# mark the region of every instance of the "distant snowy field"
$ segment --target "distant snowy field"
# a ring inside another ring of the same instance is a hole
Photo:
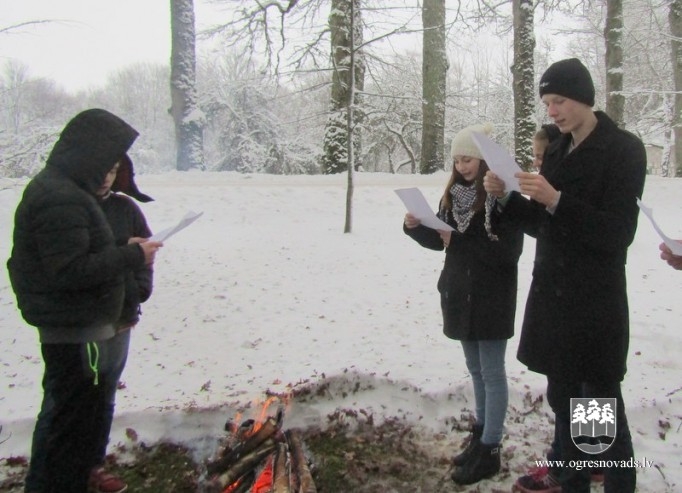
[[[447,173],[423,176],[358,173],[353,201],[353,232],[343,234],[347,176],[284,176],[169,172],[162,175],[137,175],[139,187],[157,200],[142,207],[154,232],[170,226],[190,210],[205,213],[198,221],[169,240],[156,258],[154,295],[143,307],[142,321],[134,330],[130,354],[118,400],[112,443],[126,443],[125,428],[133,428],[147,444],[162,438],[201,443],[202,437],[221,435],[224,422],[240,406],[263,399],[266,391],[283,392],[309,384],[330,384],[325,393],[305,401],[294,401],[286,413],[285,426],[323,425],[327,414],[337,408],[365,409],[377,415],[399,416],[432,430],[445,431],[457,447],[465,434],[450,431],[450,421],[473,410],[473,396],[460,345],[443,337],[436,283],[444,254],[423,249],[402,233],[403,206],[393,189],[418,186],[435,208],[447,178]],[[651,460],[656,466],[639,470],[639,492],[682,491],[682,359],[681,355],[682,275],[658,259],[659,237],[642,214],[636,239],[630,250],[628,272],[631,314],[630,366],[623,388],[637,458]],[[4,268],[0,283],[0,458],[28,454],[33,421],[40,405],[42,365],[36,332],[21,320]],[[509,343],[507,360],[510,385],[510,414],[504,446],[512,476],[494,487],[509,489],[515,474],[533,466],[549,443],[551,431],[546,403],[533,412],[529,404],[543,394],[546,380],[515,361],[518,333]],[[657,222],[670,237],[682,238],[682,180],[648,177],[643,201],[653,209]],[[25,182],[0,180],[0,256],[4,262],[10,254],[13,214]],[[516,328],[520,328],[534,253],[534,241],[527,237],[521,264]],[[210,454],[210,443],[199,454]]]

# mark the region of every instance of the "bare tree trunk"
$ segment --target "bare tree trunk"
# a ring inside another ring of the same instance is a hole
[[[624,127],[624,109],[623,80],[623,48],[622,44],[623,34],[623,9],[622,0],[607,0],[607,11],[606,24],[604,30],[604,34],[606,49],[605,59],[606,67],[606,112],[620,127]]]
[[[175,126],[176,146],[177,157],[176,166],[178,170],[185,171],[191,169],[205,169],[203,153],[203,123],[205,119],[197,105],[196,86],[195,21],[193,0],[171,0],[171,24],[172,38],[171,61],[171,107],[170,112],[173,118]]]
[[[349,3],[350,14],[349,19],[349,45],[350,49],[349,72],[349,83],[347,104],[346,111],[347,120],[346,124],[347,134],[347,147],[348,163],[354,163],[354,127],[353,122],[355,91],[355,58],[356,54],[355,47],[355,18],[354,14],[355,4],[355,0]],[[347,181],[346,212],[344,233],[348,233],[352,232],[352,213],[354,185],[354,166],[347,166]]]
[[[515,135],[515,155],[520,166],[525,170],[529,170],[532,165],[532,140],[537,124],[534,117],[535,102],[534,91],[534,55],[535,41],[533,27],[534,21],[533,0],[513,0],[514,50],[514,62],[512,67],[514,99]]]
[[[357,47],[362,44],[362,30],[360,0],[332,0],[329,24],[331,35],[331,45],[333,69],[332,74],[332,83],[330,103],[330,115],[325,129],[324,144],[324,151],[322,159],[322,169],[325,174],[341,173],[347,169],[349,161],[347,141],[348,141],[347,115],[348,101],[351,82],[355,85],[355,105],[358,101],[357,93],[364,89],[364,58],[360,50],[354,54],[353,75],[351,80],[350,60],[351,48],[351,31]],[[351,162],[356,169],[360,167],[360,144],[358,124],[362,121],[362,113],[356,108],[355,115],[351,122],[356,128],[356,137],[354,141],[354,158]]]
[[[423,31],[422,104],[422,150],[420,164],[420,170],[422,174],[428,174],[444,168],[444,137],[445,115],[446,79],[448,64],[446,52],[445,19],[446,21],[445,0],[424,0],[422,12]]]
[[[674,149],[672,153],[674,157],[675,169],[675,176],[679,177],[682,176],[682,0],[672,0],[669,10],[669,21],[671,33],[671,53],[675,92],[674,99],[672,122]]]

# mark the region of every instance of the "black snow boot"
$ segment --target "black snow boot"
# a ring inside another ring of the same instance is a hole
[[[483,431],[483,425],[478,424],[474,424],[471,429],[471,433],[469,439],[469,441],[466,447],[459,455],[455,456],[452,460],[452,466],[463,466],[469,459],[473,451],[477,445],[480,441]]]
[[[456,467],[451,477],[454,482],[464,485],[472,484],[484,479],[490,478],[500,471],[501,465],[500,456],[501,448],[499,444],[491,445],[484,444],[479,441],[477,445],[472,452],[469,460],[462,467]]]

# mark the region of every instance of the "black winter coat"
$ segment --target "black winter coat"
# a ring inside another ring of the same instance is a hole
[[[111,193],[106,199],[102,200],[101,205],[113,233],[116,245],[121,246],[126,245],[131,237],[140,237],[147,238],[152,235],[142,211],[133,200],[122,194]],[[118,328],[127,328],[139,322],[140,304],[146,301],[150,297],[153,286],[153,270],[151,265],[145,265],[136,271],[128,270],[125,275],[125,295],[120,317],[117,324]]]
[[[492,229],[500,240],[494,241],[489,239],[484,226],[485,213],[483,209],[474,215],[465,233],[453,231],[446,253],[444,266],[437,285],[440,294],[443,319],[443,332],[449,338],[459,340],[484,340],[507,339],[513,336],[517,295],[518,261],[523,247],[523,232],[509,224],[502,226],[492,217]],[[404,232],[424,247],[434,250],[443,250],[444,244],[436,230],[421,225],[412,229],[403,226]],[[439,218],[456,228],[452,214],[448,213],[446,217]]]
[[[95,196],[107,173],[125,154],[139,134],[121,119],[105,110],[94,109],[82,112],[66,124],[44,167],[27,185],[15,214],[12,254],[7,262],[11,284],[24,320],[42,330],[60,334],[50,342],[86,342],[90,340],[87,329],[95,331],[102,326],[114,324],[120,316],[124,295],[124,277],[127,270],[138,270],[144,266],[144,254],[139,245],[116,246],[111,229]],[[69,331],[78,332],[78,341],[69,338]]]
[[[525,232],[537,239],[532,283],[528,297],[517,358],[531,370],[559,379],[578,381],[621,381],[625,374],[629,339],[629,317],[625,270],[627,250],[635,236],[638,214],[636,198],[641,197],[646,176],[646,155],[642,142],[632,134],[620,129],[604,113],[596,112],[598,120],[596,128],[576,149],[567,154],[572,135],[567,134],[550,144],[540,172],[562,194],[554,215],[549,214],[543,205],[513,192],[502,215],[521,222]]]

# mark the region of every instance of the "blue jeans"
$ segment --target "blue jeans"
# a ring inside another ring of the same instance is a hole
[[[473,382],[476,411],[476,423],[483,426],[482,443],[489,445],[499,444],[502,439],[504,430],[504,421],[506,416],[508,400],[508,389],[505,366],[505,358],[507,339],[499,340],[461,341],[467,366]]]
[[[94,422],[94,436],[90,438],[94,441],[94,455],[91,459],[93,465],[103,464],[104,460],[114,413],[116,389],[127,360],[130,337],[130,329],[118,333],[111,339],[97,343],[99,350],[99,377],[98,382],[99,392],[103,393],[104,404]],[[39,412],[33,434],[29,469],[25,481],[25,493],[41,493],[47,490],[48,482],[46,467],[48,438],[52,430],[51,425],[54,419],[55,405],[54,389],[58,382],[49,376],[46,368],[42,384],[44,393],[40,412]]]
[[[547,400],[555,415],[555,438],[548,458],[555,460],[574,461],[581,460],[628,461],[635,457],[619,382],[579,382],[548,377]],[[586,454],[575,446],[571,437],[571,423],[570,398],[616,398],[617,402],[616,416],[617,424],[615,440],[607,450],[597,455]],[[604,468],[604,493],[634,493],[636,486],[636,469],[629,467]],[[564,493],[586,493],[590,491],[590,471],[587,467],[580,470],[566,467],[556,472]]]

